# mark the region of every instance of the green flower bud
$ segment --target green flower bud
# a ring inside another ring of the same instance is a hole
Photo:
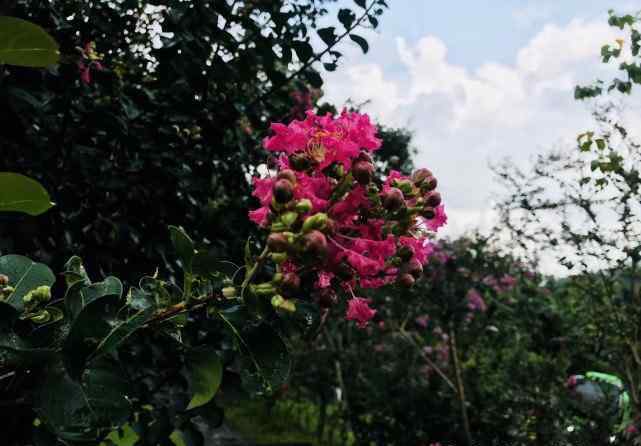
[[[286,212],[280,216],[281,222],[288,227],[292,226],[296,221],[298,218],[298,213],[291,211],[290,212]]]
[[[264,296],[274,295],[276,291],[272,283],[268,282],[263,283],[254,285],[250,285],[251,292],[257,295],[266,295]]]
[[[275,284],[280,284],[283,280],[284,276],[283,273],[275,273],[272,278],[272,283]]]
[[[295,209],[297,213],[303,214],[307,213],[311,211],[313,206],[311,200],[307,199],[300,199],[296,204]]]
[[[37,287],[35,290],[32,291],[34,297],[36,301],[41,303],[49,301],[51,298],[51,288],[48,286],[45,285]]]
[[[276,232],[276,233],[285,231],[287,228],[287,226],[280,221],[276,221],[274,222],[273,222],[270,228],[271,230],[271,232]]]
[[[51,319],[51,315],[48,311],[43,309],[34,315],[30,317],[31,321],[37,324],[42,324],[47,322]]]
[[[411,181],[409,180],[404,179],[402,180],[395,180],[394,183],[395,187],[396,187],[401,190],[404,194],[408,195],[413,193],[413,185]]]
[[[222,292],[223,296],[227,299],[235,298],[237,295],[237,291],[235,287],[224,287],[222,290]]]
[[[15,290],[15,288],[11,286],[7,286],[2,289],[2,297],[5,298],[11,295]]]
[[[281,295],[276,295],[272,297],[271,302],[272,306],[279,309],[290,312],[296,312],[296,307],[295,303],[282,297]]]
[[[283,252],[275,252],[270,254],[271,256],[272,261],[276,262],[274,263],[280,264],[287,260],[288,256],[287,253]]]
[[[307,218],[304,222],[302,228],[302,233],[307,233],[313,230],[320,230],[324,229],[327,224],[328,220],[327,214],[323,213],[317,213]]]

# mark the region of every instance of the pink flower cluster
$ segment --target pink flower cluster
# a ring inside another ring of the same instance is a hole
[[[492,276],[488,276],[483,279],[483,283],[488,286],[492,287],[497,293],[502,293],[511,291],[515,287],[517,283],[517,279],[509,274],[505,274],[498,278]]]
[[[447,219],[440,195],[436,190],[437,180],[428,169],[419,169],[410,178],[392,170],[384,181],[376,177],[371,154],[381,146],[374,126],[367,115],[344,111],[338,116],[318,116],[308,110],[305,120],[294,120],[287,125],[278,123],[271,124],[273,135],[265,139],[263,145],[269,151],[278,153],[276,173],[265,178],[255,177],[253,195],[261,203],[259,208],[249,212],[250,219],[260,226],[269,230],[268,246],[280,272],[286,268],[289,275],[297,275],[295,282],[311,283],[315,299],[324,307],[337,301],[336,291],[347,290],[352,297],[348,305],[347,319],[355,320],[361,328],[374,317],[375,311],[370,309],[367,300],[354,296],[354,289],[379,287],[395,282],[410,287],[420,275],[433,250],[430,235],[446,223]],[[295,288],[289,297],[298,297]],[[279,283],[275,283],[278,292],[283,291]]]

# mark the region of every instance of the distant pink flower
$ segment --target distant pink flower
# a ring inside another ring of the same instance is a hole
[[[419,326],[424,329],[427,328],[428,324],[430,319],[428,315],[421,315],[415,319],[415,323]]]
[[[638,433],[639,432],[638,428],[634,425],[633,424],[626,427],[625,432],[628,435],[633,435]]]
[[[370,309],[368,300],[363,298],[358,297],[354,297],[348,301],[348,307],[346,317],[347,320],[352,320],[356,322],[359,328],[365,328],[370,320],[375,316],[376,310]]]
[[[487,306],[482,296],[476,289],[472,288],[468,292],[466,296],[467,302],[467,306],[470,311],[479,312],[484,312],[487,310]]]

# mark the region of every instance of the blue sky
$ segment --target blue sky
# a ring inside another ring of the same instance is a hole
[[[491,207],[504,191],[499,188],[489,167],[490,163],[509,158],[524,167],[538,154],[558,148],[574,149],[576,135],[594,127],[590,104],[576,102],[572,97],[575,85],[590,83],[598,78],[611,79],[616,67],[600,64],[600,47],[626,34],[607,25],[607,11],[613,7],[619,12],[641,11],[641,0],[460,0],[440,1],[418,0],[387,0],[391,7],[385,14],[377,31],[363,33],[370,43],[370,51],[364,56],[356,45],[348,41],[340,50],[345,54],[337,71],[325,74],[324,98],[340,107],[349,98],[356,103],[369,101],[363,110],[385,125],[411,129],[414,145],[419,151],[416,162],[421,167],[428,167],[436,173],[450,220],[444,235],[456,236],[473,229],[489,230],[496,219]],[[628,129],[641,129],[641,102],[637,94],[624,105]],[[337,8],[352,3],[348,0],[338,0]]]

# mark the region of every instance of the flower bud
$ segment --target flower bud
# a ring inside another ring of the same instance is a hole
[[[404,266],[403,271],[408,273],[410,274],[415,278],[419,278],[423,271],[423,267],[420,262],[416,259],[412,257]]]
[[[224,287],[222,290],[222,292],[223,296],[227,299],[231,299],[237,296],[237,291],[235,287]]]
[[[306,218],[303,224],[302,228],[302,232],[305,233],[309,232],[313,230],[320,230],[324,229],[327,224],[328,220],[327,214],[323,213],[318,213],[313,215]]]
[[[429,220],[434,218],[436,214],[434,208],[430,207],[426,207],[422,210],[421,214],[423,217]]]
[[[306,153],[296,153],[289,156],[289,163],[292,168],[297,171],[303,171],[309,169],[312,165],[312,161]]]
[[[289,246],[288,240],[285,234],[281,233],[271,233],[267,239],[267,245],[270,251],[275,252],[282,252],[286,251]]]
[[[395,211],[399,209],[405,205],[403,194],[401,190],[397,188],[391,188],[385,192],[382,197],[382,203],[384,208],[390,211]]]
[[[440,193],[435,191],[430,191],[425,197],[425,201],[427,205],[428,206],[433,207],[437,207],[441,202],[441,197]]]
[[[15,290],[15,288],[11,286],[7,286],[2,289],[2,297],[5,298],[11,295]]]
[[[276,221],[271,224],[270,229],[272,233],[279,233],[284,231],[289,228],[282,222],[280,221]]]
[[[284,169],[280,171],[279,172],[277,176],[278,179],[285,179],[291,182],[292,185],[296,185],[297,181],[296,175],[294,171],[290,169]]]
[[[432,176],[425,179],[423,183],[421,185],[421,191],[426,192],[432,191],[433,190],[437,188],[438,182],[436,178]]]
[[[398,284],[406,288],[410,288],[414,285],[415,281],[414,277],[410,274],[409,273],[405,273],[405,274],[400,275],[398,279]]]
[[[287,260],[288,256],[287,253],[283,252],[274,252],[270,254],[272,261],[273,261],[278,264],[280,264]]]
[[[419,169],[412,174],[412,181],[418,186],[422,184],[426,179],[432,176],[432,172],[427,169],[423,168]]]
[[[369,184],[372,178],[374,171],[374,167],[372,163],[364,160],[356,161],[352,167],[352,172],[353,176],[359,184],[364,185]]]
[[[300,289],[301,281],[300,277],[295,272],[290,272],[285,274],[284,273],[282,284],[281,282],[281,287],[284,293],[288,295],[292,294],[296,292]]]
[[[276,291],[272,283],[268,282],[263,283],[254,285],[250,285],[251,292],[257,295],[266,295],[270,296],[275,294],[277,292]]]
[[[3,274],[0,274],[0,286],[7,286],[9,283],[9,277]]]
[[[404,245],[399,248],[397,252],[397,256],[401,258],[402,261],[406,262],[410,260],[414,255],[414,249],[410,246],[409,246]]]
[[[298,214],[303,214],[307,213],[311,211],[313,207],[311,200],[307,199],[301,199],[296,203],[295,208],[296,212],[300,213]]]
[[[41,303],[49,301],[51,298],[51,289],[49,286],[43,285],[38,287],[34,290],[32,290],[33,296],[36,301]]]
[[[370,155],[365,151],[361,151],[356,159],[358,161],[365,161],[370,163],[374,162],[373,161]]]
[[[280,284],[283,280],[284,276],[283,273],[277,272],[279,273],[275,273],[272,278],[272,283],[276,284]]]
[[[283,179],[279,179],[274,183],[273,190],[273,194],[276,201],[281,204],[289,202],[293,198],[294,188],[293,184],[289,180]]]
[[[271,302],[272,306],[279,309],[290,312],[296,312],[296,307],[295,303],[290,300],[285,299],[280,295],[276,295],[272,297]]]
[[[296,221],[298,218],[298,213],[291,211],[290,212],[286,212],[280,216],[281,222],[288,227],[292,226]]]
[[[324,258],[327,254],[328,248],[327,244],[327,240],[324,234],[317,230],[313,230],[303,236],[303,248],[305,253],[310,255],[316,258]]]
[[[51,319],[51,315],[48,311],[43,309],[34,315],[29,318],[31,321],[37,324],[42,324],[47,322]]]

